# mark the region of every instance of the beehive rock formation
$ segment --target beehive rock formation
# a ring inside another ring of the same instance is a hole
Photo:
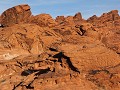
[[[23,22],[27,22],[29,17],[31,16],[30,6],[26,4],[22,4],[24,5],[20,5],[10,8],[2,13],[1,16],[2,22],[1,20],[1,25],[6,26],[10,26],[14,24],[17,24]]]
[[[120,90],[120,30],[120,17],[117,10],[114,10],[104,14],[99,17],[95,15],[91,17],[87,20],[84,20],[80,12],[77,13],[73,16],[57,16],[55,20],[48,14],[40,14],[35,16],[31,15],[30,6],[26,4],[23,5],[19,5],[11,8],[5,11],[1,14],[0,21],[1,25],[0,30],[0,89],[3,90]]]

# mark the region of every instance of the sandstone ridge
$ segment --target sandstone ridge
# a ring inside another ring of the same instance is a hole
[[[51,15],[47,14],[32,15],[30,6],[26,4],[22,4],[8,9],[1,14],[0,19],[0,25],[1,23],[0,30],[0,86],[1,90],[120,90],[120,17],[117,10],[113,10],[107,13],[103,13],[100,17],[94,15],[87,20],[83,19],[82,14],[79,12],[72,16],[57,16],[54,20]]]

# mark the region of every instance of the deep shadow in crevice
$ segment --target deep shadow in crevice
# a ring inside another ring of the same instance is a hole
[[[80,72],[79,73],[81,72],[75,67],[73,65],[69,57],[66,56],[61,52],[53,56],[53,58],[58,58],[58,62],[61,62],[62,64],[62,58],[66,59],[66,61],[71,69],[72,70],[76,72]]]
[[[35,72],[39,71],[40,70],[35,70],[27,69],[29,70],[24,70],[21,74],[21,76],[27,76]]]
[[[18,85],[14,86],[15,87],[11,90],[17,90],[15,89],[23,83],[24,82],[20,82]]]
[[[118,55],[120,55],[120,52],[117,52]]]
[[[80,35],[81,35],[81,33],[77,31],[77,34]]]
[[[100,70],[90,70],[89,73],[90,75],[94,75],[100,72]]]
[[[49,50],[57,52],[57,49],[51,48],[49,48]]]
[[[94,75],[100,73],[100,72],[104,72],[108,74],[109,74],[111,73],[107,70],[90,70],[89,73],[90,75]]]
[[[52,70],[49,69],[51,68],[46,68],[48,69],[43,69],[39,70],[39,72],[34,75],[39,76],[41,74],[47,73]]]
[[[31,86],[31,85],[35,79],[34,77],[34,79],[31,83],[30,82],[28,86],[25,87],[28,89],[33,89],[35,88]]]
[[[61,52],[53,56],[53,58],[58,58],[58,62],[59,62],[63,63],[62,62],[63,53]]]
[[[80,73],[80,72],[77,68],[73,66],[72,62],[71,62],[69,57],[65,56],[62,57],[66,59],[68,64],[71,69],[72,70]]]
[[[35,76],[36,75],[38,75],[46,73],[50,71],[50,68],[45,69],[33,70],[31,69],[25,70],[20,74],[23,76],[27,76],[31,74],[36,72]]]
[[[81,37],[82,36],[83,36],[86,31],[84,29],[83,31],[83,26],[81,24],[80,28],[79,28],[82,33]]]

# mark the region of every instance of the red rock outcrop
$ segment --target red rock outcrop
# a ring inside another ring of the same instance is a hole
[[[82,17],[81,13],[80,12],[76,13],[74,16],[66,16],[68,17],[61,16],[57,16],[55,20],[57,20],[55,21],[62,25],[79,25],[84,22],[86,22]]]
[[[101,33],[102,37],[101,39],[104,44],[109,48],[117,52],[118,53],[120,53],[120,49],[119,40],[120,42],[119,37],[120,39],[119,34],[120,25],[119,27],[120,22],[119,24],[120,18],[120,17],[118,13],[118,10],[113,10],[107,13],[105,13],[99,17],[95,16],[90,17],[87,21],[90,23],[91,23],[95,26],[93,27],[98,29],[97,30]]]
[[[82,16],[80,12],[79,12],[75,14],[73,18],[74,21],[76,25],[80,25],[82,23],[86,21],[82,18]]]
[[[63,16],[57,16],[55,20],[57,22],[60,24],[64,23],[65,19],[65,17]]]
[[[38,14],[40,15],[33,16],[30,20],[30,22],[38,25],[42,27],[53,27],[57,24],[53,18],[48,14]]]
[[[27,22],[29,17],[31,16],[30,6],[26,4],[22,4],[24,5],[20,5],[10,8],[2,13],[1,16],[1,25],[6,26],[10,26],[14,24],[17,24],[23,22]]]
[[[112,11],[108,13],[105,13],[99,17],[95,15],[87,20],[83,20],[81,13],[78,13],[73,16],[68,16],[66,17],[62,16],[58,16],[55,20],[48,14],[40,14],[35,16],[31,16],[30,7],[26,5],[19,5],[9,9],[4,12],[1,16],[1,24],[3,25],[0,29],[0,86],[1,90],[119,90],[120,88],[120,38],[119,34],[120,24],[119,22],[120,18],[117,10]],[[3,27],[7,25],[9,27]]]
[[[77,21],[82,20],[82,16],[80,12],[78,12],[78,14],[77,12],[73,18],[76,22]]]
[[[98,17],[95,15],[94,15],[87,20],[89,22],[94,24],[95,25],[100,27],[100,26],[104,27],[102,26],[108,26],[108,27],[113,25],[116,20],[120,19],[118,12],[118,10],[113,10],[107,13],[103,13],[103,15],[102,15],[99,17]]]

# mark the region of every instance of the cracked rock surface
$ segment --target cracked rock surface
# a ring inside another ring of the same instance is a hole
[[[120,32],[120,17],[117,10],[114,10],[104,14],[99,17],[95,15],[86,20],[82,18],[82,14],[79,12],[72,16],[66,16],[68,17],[61,16],[57,16],[55,20],[48,14],[41,14],[33,16],[30,10],[30,6],[26,4],[20,5],[10,8],[2,13],[0,17],[0,25],[1,23],[0,30],[0,90],[120,90]]]

